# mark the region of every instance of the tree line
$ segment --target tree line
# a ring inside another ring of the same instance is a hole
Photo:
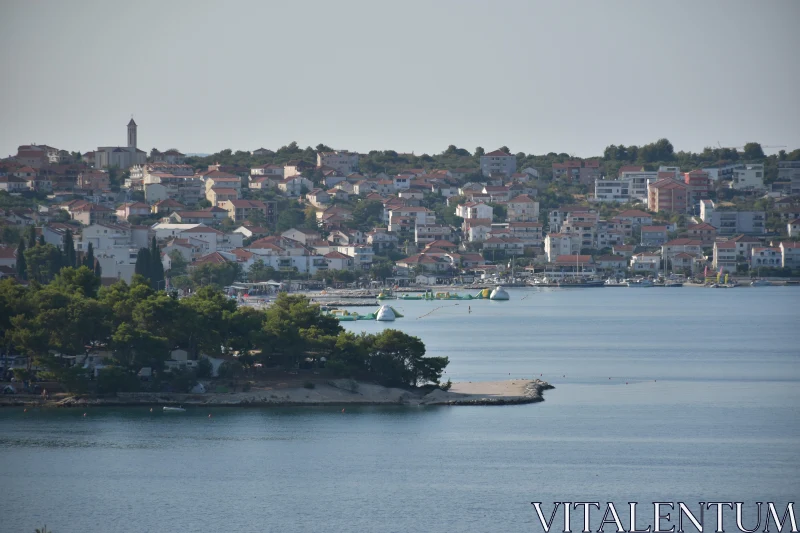
[[[356,335],[344,331],[337,319],[325,314],[305,297],[282,293],[266,311],[237,306],[235,301],[212,287],[204,287],[185,298],[155,290],[148,279],[136,274],[130,284],[121,281],[101,289],[99,278],[86,266],[63,268],[49,283],[24,286],[11,279],[0,280],[0,335],[6,352],[28,355],[32,363],[69,387],[86,379],[83,369],[69,364],[72,357],[101,352],[106,353],[112,372],[129,379],[118,380],[122,388],[135,387],[135,374],[143,367],[151,367],[155,375],[162,373],[173,349],[185,349],[193,359],[203,354],[227,359],[231,365],[250,370],[260,364],[263,368],[297,369],[308,359],[318,361],[325,357],[331,372],[338,376],[368,379],[388,385],[415,386],[430,382],[438,383],[448,362],[447,357],[425,357],[425,345],[419,339],[391,329],[375,335]]]

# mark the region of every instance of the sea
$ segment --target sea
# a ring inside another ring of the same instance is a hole
[[[752,529],[756,521],[756,502],[775,502],[781,513],[800,493],[800,288],[782,287],[720,289],[686,288],[510,289],[511,301],[389,301],[404,316],[393,323],[345,322],[347,330],[374,332],[391,327],[422,338],[429,354],[450,357],[445,377],[457,381],[489,381],[538,377],[555,385],[540,404],[501,406],[237,408],[190,408],[183,414],[150,413],[148,408],[0,409],[0,532],[31,533],[43,526],[56,533],[85,532],[543,532],[532,502],[541,502],[547,519],[555,502],[614,502],[627,528],[628,502],[640,502],[639,526],[653,525],[652,502],[684,502],[698,514],[701,501],[744,502],[744,525]],[[582,530],[581,510],[572,512],[573,532]],[[726,510],[726,529],[736,531],[732,511]],[[591,515],[594,531],[602,516]],[[564,530],[559,513],[554,530]]]

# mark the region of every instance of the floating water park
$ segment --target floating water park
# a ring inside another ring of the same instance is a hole
[[[439,292],[427,291],[421,294],[414,294],[404,293],[400,295],[396,295],[390,290],[382,290],[377,297],[378,300],[425,300],[429,301],[452,300],[509,300],[509,294],[503,287],[499,286],[492,290],[487,288],[482,290],[475,295],[469,294],[462,294],[446,292]]]
[[[339,309],[335,309],[328,311],[328,314],[336,318],[340,321],[361,321],[365,320],[388,321],[393,321],[397,318],[403,318],[402,314],[392,307],[387,305],[382,305],[379,309],[372,313],[364,314],[359,314],[358,312]]]

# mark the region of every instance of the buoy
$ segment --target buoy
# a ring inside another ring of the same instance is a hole
[[[629,382],[626,382],[626,386],[628,383]]]
[[[27,412],[27,408],[26,409],[25,407],[24,412]]]
[[[87,415],[87,413],[85,413],[84,412],[83,417],[86,417]]]
[[[153,408],[151,406],[150,410],[151,414],[153,412]]]
[[[209,419],[212,418],[212,414],[209,414],[208,417]]]
[[[345,413],[345,409],[343,408],[341,412],[344,413]]]

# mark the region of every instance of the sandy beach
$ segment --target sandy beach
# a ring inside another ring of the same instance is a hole
[[[428,392],[395,388],[343,379],[317,384],[313,388],[297,387],[283,387],[266,388],[248,392],[191,394],[161,393],[120,393],[113,397],[100,398],[72,396],[44,402],[39,398],[20,396],[8,396],[0,399],[1,405],[34,405],[50,407],[131,406],[141,405],[172,406],[287,406],[320,405],[342,406],[351,405],[498,405],[531,403],[543,401],[542,391],[555,387],[541,380],[526,380],[520,379],[496,382],[468,382],[454,383],[449,391],[438,389]]]

